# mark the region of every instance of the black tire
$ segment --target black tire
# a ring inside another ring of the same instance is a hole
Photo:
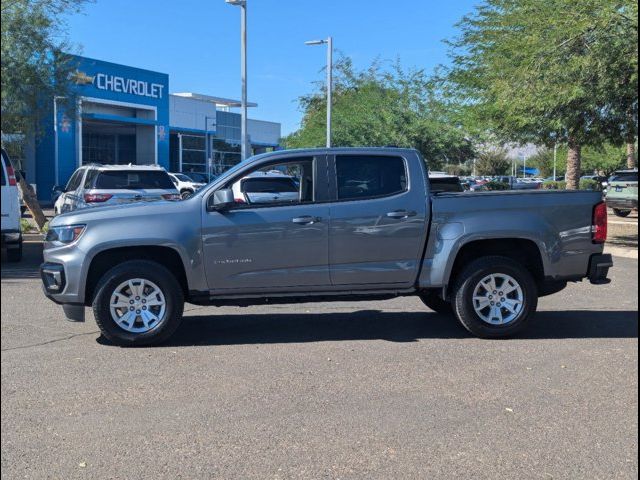
[[[186,199],[187,199],[192,196],[194,192],[190,190],[184,190],[180,192],[180,195],[183,200]]]
[[[458,275],[454,284],[452,305],[455,315],[463,326],[472,334],[481,338],[509,338],[524,329],[537,309],[538,297],[537,287],[532,275],[524,266],[510,258],[499,256],[486,256],[473,261]],[[492,274],[506,274],[513,278],[519,285],[522,291],[523,297],[522,307],[516,318],[506,325],[496,325],[485,322],[475,311],[473,301],[474,290],[483,278]]]
[[[23,252],[23,248],[22,241],[20,241],[19,246],[18,248],[7,248],[7,261],[12,263],[16,263],[21,261],[22,260]]]
[[[631,210],[627,210],[615,209],[614,207],[613,211],[616,216],[624,218],[629,216],[631,212]]]
[[[158,344],[169,338],[175,331],[181,323],[184,305],[184,294],[181,286],[173,274],[163,266],[153,261],[141,260],[132,260],[117,265],[104,274],[98,283],[92,305],[96,322],[104,337],[116,345],[123,346],[138,346]],[[137,333],[129,332],[119,326],[111,316],[110,307],[111,296],[116,288],[126,280],[140,278],[155,283],[162,292],[166,301],[165,313],[156,326],[144,333]]]
[[[419,294],[419,296],[423,303],[430,309],[437,313],[445,315],[449,315],[453,313],[453,309],[451,303],[441,298],[442,297],[435,292],[431,291],[427,291]]]

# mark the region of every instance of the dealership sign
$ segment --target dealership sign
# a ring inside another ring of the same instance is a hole
[[[93,84],[97,89],[152,98],[163,98],[164,84],[153,83],[141,80],[132,79],[120,76],[102,73],[98,73],[93,76],[88,75],[84,72],[76,71],[73,76],[77,84]]]

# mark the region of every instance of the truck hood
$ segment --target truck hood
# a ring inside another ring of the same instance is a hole
[[[127,221],[134,217],[139,217],[141,218],[156,215],[167,215],[183,213],[195,207],[197,198],[193,197],[186,200],[176,201],[135,202],[118,205],[91,207],[84,208],[56,216],[49,224],[54,227],[66,225],[83,224],[126,217]],[[198,200],[197,205],[201,204]]]

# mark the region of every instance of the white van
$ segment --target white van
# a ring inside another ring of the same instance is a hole
[[[14,170],[4,149],[2,149],[1,154],[2,158],[1,181],[1,247],[7,249],[7,259],[11,262],[17,262],[21,260],[22,256],[22,235],[20,227],[20,204],[19,191]]]

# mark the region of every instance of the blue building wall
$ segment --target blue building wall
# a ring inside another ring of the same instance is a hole
[[[158,164],[169,169],[169,79],[167,74],[102,61],[85,57],[75,56],[71,58],[75,65],[73,93],[77,98],[89,98],[111,102],[120,102],[128,104],[154,107],[156,111],[156,120],[142,119],[138,120],[129,118],[95,114],[89,116],[81,114],[79,119],[74,112],[67,111],[65,104],[74,105],[74,100],[60,99],[57,117],[58,161],[58,173],[56,179],[55,152],[55,134],[52,115],[48,116],[41,123],[42,136],[36,147],[36,180],[39,199],[46,201],[50,199],[51,190],[54,185],[66,183],[75,169],[79,166],[78,150],[80,143],[78,136],[78,121],[82,120],[83,116],[97,120],[136,123],[156,126],[157,158]],[[47,100],[53,103],[53,99]]]

